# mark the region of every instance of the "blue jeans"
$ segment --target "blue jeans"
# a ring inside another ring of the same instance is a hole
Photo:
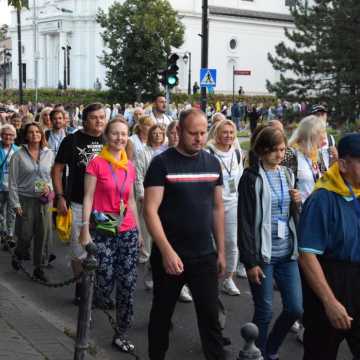
[[[298,263],[287,258],[282,258],[272,259],[271,264],[263,264],[261,268],[266,277],[262,281],[261,285],[250,283],[255,309],[253,321],[259,328],[259,336],[256,344],[261,351],[264,357],[277,354],[278,350],[294,322],[302,317],[303,312],[302,301],[302,291]],[[268,330],[272,317],[273,287],[273,278],[275,280],[281,295],[283,306],[282,312],[276,321],[268,337]]]

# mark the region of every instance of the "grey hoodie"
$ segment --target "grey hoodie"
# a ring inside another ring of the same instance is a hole
[[[35,183],[38,179],[44,181],[50,188],[52,191],[51,169],[54,159],[54,155],[52,151],[46,147],[40,150],[40,154],[38,162],[33,160],[28,151],[27,145],[23,145],[11,158],[9,172],[9,190],[10,204],[12,208],[17,208],[21,207],[19,200],[19,196],[35,198],[40,197],[40,193],[35,191]]]

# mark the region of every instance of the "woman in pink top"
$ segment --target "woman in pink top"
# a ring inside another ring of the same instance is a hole
[[[123,119],[117,118],[108,123],[105,130],[105,135],[107,142],[99,156],[90,161],[86,171],[85,182],[85,192],[83,206],[83,223],[80,235],[80,243],[84,245],[91,241],[95,242],[97,249],[98,266],[96,274],[97,278],[94,295],[94,301],[96,306],[108,309],[113,307],[113,303],[110,297],[113,290],[116,285],[116,316],[117,328],[113,340],[113,345],[123,352],[130,352],[134,351],[134,345],[125,337],[132,320],[134,295],[137,275],[136,268],[139,250],[138,222],[136,216],[135,203],[133,191],[133,187],[136,176],[134,165],[127,159],[125,149],[128,139],[128,125]],[[103,216],[110,214],[116,218],[124,217],[118,228],[118,234],[112,236],[93,230],[91,238],[89,226],[90,217]]]

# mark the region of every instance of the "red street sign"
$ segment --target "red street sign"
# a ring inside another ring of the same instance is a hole
[[[251,74],[251,70],[234,70],[234,75],[241,75],[250,76]]]

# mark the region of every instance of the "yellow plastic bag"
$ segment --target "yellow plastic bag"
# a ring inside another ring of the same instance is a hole
[[[56,229],[60,240],[66,243],[70,241],[71,236],[72,218],[72,211],[70,207],[65,215],[61,215],[57,214],[56,217]],[[52,208],[51,211],[55,211],[58,209]]]

